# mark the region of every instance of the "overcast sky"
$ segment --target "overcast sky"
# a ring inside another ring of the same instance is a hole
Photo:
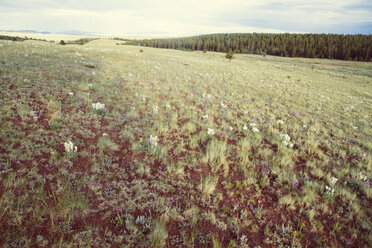
[[[19,30],[30,29],[40,31],[60,32],[74,30],[112,35],[130,33],[162,33],[172,35],[188,35],[223,32],[290,32],[319,33],[372,34],[372,0],[229,0],[106,0],[102,1],[96,0],[0,0],[0,30]]]

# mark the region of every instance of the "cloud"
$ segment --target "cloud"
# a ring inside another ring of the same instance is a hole
[[[67,0],[63,1],[47,0],[0,0],[0,29],[28,29],[45,30],[59,32],[72,29],[106,34],[141,33],[154,31],[180,35],[222,32],[301,32],[324,33],[372,33],[372,5],[369,1],[361,0],[331,0],[327,1],[313,0],[284,0],[280,1],[272,0],[253,1],[241,0],[216,0],[212,1],[194,0],[183,1],[177,0],[107,0],[103,1],[93,0]]]

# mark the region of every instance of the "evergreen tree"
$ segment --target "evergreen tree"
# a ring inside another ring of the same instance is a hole
[[[295,46],[292,46],[291,55],[291,57],[297,57],[296,48]]]
[[[234,60],[234,54],[231,48],[230,48],[228,52],[227,52],[225,56],[228,60],[229,58],[229,61],[230,63],[233,58]]]

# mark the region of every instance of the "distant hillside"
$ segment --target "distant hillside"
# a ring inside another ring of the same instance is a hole
[[[41,31],[41,32],[33,30],[0,30],[0,31],[9,32],[25,33],[29,33],[42,34],[51,34],[51,32],[45,31]]]
[[[0,31],[9,32],[25,33],[42,34],[54,34],[52,33],[59,34],[77,35],[94,35],[94,33],[81,31],[75,30],[69,30],[58,32],[41,31],[29,30],[0,30]]]
[[[197,50],[221,52],[225,52],[231,48],[235,53],[271,55],[288,57],[324,58],[345,60],[364,61],[371,61],[372,57],[372,35],[347,35],[325,34],[275,34],[255,33],[251,34],[245,33],[235,33],[233,34],[213,34],[182,38],[160,39],[134,40],[126,43],[130,45],[138,45],[159,48],[175,49],[192,51]]]

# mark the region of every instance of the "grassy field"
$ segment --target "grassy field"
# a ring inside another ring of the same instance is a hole
[[[0,41],[0,228],[0,247],[296,247],[372,247],[371,173],[372,169],[372,64],[368,63],[249,55],[238,55],[230,62],[220,53],[188,52],[117,45],[111,40],[96,40],[81,46],[77,45],[63,46],[38,41],[12,42]]]

